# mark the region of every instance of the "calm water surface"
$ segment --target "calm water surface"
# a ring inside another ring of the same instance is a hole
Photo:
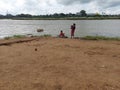
[[[67,36],[70,36],[70,25],[74,23],[76,23],[76,29],[75,36],[77,37],[81,37],[89,35],[100,35],[112,37],[120,37],[120,20],[0,20],[0,38],[3,38],[8,36],[19,35],[28,35],[26,34],[40,35],[49,34],[53,36],[57,36],[59,34],[60,30],[63,30]],[[40,29],[44,29],[44,32],[38,33],[36,30],[40,28]]]

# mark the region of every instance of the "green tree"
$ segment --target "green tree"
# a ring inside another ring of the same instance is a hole
[[[55,13],[51,16],[54,17],[59,17],[59,14],[57,13]]]
[[[32,17],[32,15],[28,14],[19,14],[15,16],[19,17]]]
[[[80,15],[84,17],[88,15],[87,14],[85,10],[81,10],[80,13]]]
[[[63,17],[67,16],[63,13],[58,14],[61,16],[59,17]]]

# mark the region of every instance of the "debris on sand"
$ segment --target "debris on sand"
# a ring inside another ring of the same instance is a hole
[[[35,48],[35,51],[37,51],[37,48]]]

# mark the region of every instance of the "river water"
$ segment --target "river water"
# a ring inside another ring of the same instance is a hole
[[[120,20],[9,20],[5,19],[7,20],[0,20],[0,38],[2,38],[15,35],[25,35],[29,34],[36,35],[40,35],[49,34],[53,36],[57,36],[59,34],[60,30],[64,30],[62,31],[64,32],[66,36],[70,37],[70,28],[71,24],[76,23],[76,27],[75,36],[77,37],[81,37],[89,35],[95,36],[96,35],[100,35],[110,37],[120,37]],[[43,32],[39,32],[38,34],[37,29],[44,29],[44,31]]]

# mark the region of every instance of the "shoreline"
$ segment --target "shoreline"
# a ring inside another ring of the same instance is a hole
[[[28,42],[41,39],[44,38],[58,38],[59,40],[59,37],[53,37],[50,35],[36,36],[34,36],[28,37],[24,35],[25,36],[21,35],[14,35],[13,37],[9,37],[2,39],[0,39],[0,46],[5,46],[3,45],[7,46],[17,43],[21,43]],[[66,37],[68,38],[60,38],[62,39],[66,39],[70,40],[68,39],[75,40],[82,40],[95,41],[118,41],[119,43],[120,39],[120,38],[116,37],[117,38],[112,38],[100,36],[86,36],[84,37],[74,37],[73,39]]]

